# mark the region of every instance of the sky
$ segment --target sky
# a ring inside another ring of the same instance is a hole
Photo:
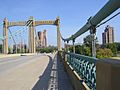
[[[33,16],[35,20],[55,20],[58,15],[60,18],[60,31],[63,37],[66,38],[67,38],[72,35],[76,32],[83,26],[84,26],[90,16],[94,16],[109,0],[90,0],[92,1],[86,0],[1,0],[0,5],[0,36],[4,35],[3,34],[3,21],[5,17],[11,22],[14,21],[27,21],[31,15],[32,16]],[[98,38],[99,43],[102,43],[102,33],[107,25],[114,27],[115,38],[115,42],[120,42],[120,36],[119,38],[120,30],[120,16],[118,16],[116,17],[110,21],[98,28],[97,27],[97,32],[96,34]],[[41,31],[43,31],[45,28],[47,31],[47,37],[48,45],[56,45],[57,43],[56,27],[51,25],[51,26],[44,25],[42,26],[37,26],[36,28],[36,32]],[[20,30],[21,30],[22,36],[22,41],[27,44],[28,44],[28,30],[27,28],[23,26],[23,27],[18,26],[16,27],[11,27],[9,28],[13,34],[17,31]],[[89,32],[87,32],[85,33],[76,39],[76,43],[81,43],[83,42],[83,38],[87,35],[89,35]],[[21,39],[19,34],[15,36],[14,37],[16,42],[19,43]],[[9,39],[9,45],[13,45],[14,44],[12,39]],[[119,8],[118,10],[108,17],[109,18],[113,15],[120,11]],[[0,43],[2,43],[1,40]]]

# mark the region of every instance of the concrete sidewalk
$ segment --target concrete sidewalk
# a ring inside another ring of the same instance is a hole
[[[54,57],[50,57],[50,60],[48,65],[42,76],[39,77],[39,79],[35,85],[32,89],[33,90],[73,90],[72,86],[66,72],[65,73],[63,65],[57,58],[57,56],[52,56]]]

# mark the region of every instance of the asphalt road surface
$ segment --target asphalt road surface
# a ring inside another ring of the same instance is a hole
[[[38,54],[40,55],[22,56],[10,57],[4,58],[0,58],[0,90],[73,90],[72,86],[66,73],[64,70],[63,65],[57,58],[56,56],[58,55],[54,54]]]
[[[0,75],[3,74],[7,74],[7,72],[11,72],[10,71],[23,65],[31,62],[36,60],[36,58],[41,58],[39,57],[45,55],[43,54],[38,54],[40,55],[25,56],[20,56],[10,57],[4,58],[0,58]]]

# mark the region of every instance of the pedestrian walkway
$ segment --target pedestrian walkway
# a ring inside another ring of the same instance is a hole
[[[57,63],[58,67],[57,65],[58,69],[58,90],[73,90],[73,88],[71,84],[70,80],[67,74],[64,69],[64,67],[62,63],[62,62],[59,61],[61,60],[57,60]]]
[[[45,71],[44,70],[44,74],[42,76],[41,75],[39,80],[33,88],[32,90],[73,90],[72,86],[68,77],[65,71],[64,72],[64,68],[62,64],[57,58],[57,56],[51,56],[53,57],[49,56],[50,60],[50,61]]]

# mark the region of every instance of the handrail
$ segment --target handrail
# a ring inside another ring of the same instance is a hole
[[[83,80],[88,86],[91,90],[96,90],[96,63],[98,59],[96,58],[86,56],[72,53],[66,53],[67,57],[67,61],[69,64],[77,74],[81,77],[83,83]]]
[[[95,16],[90,18],[87,23],[74,34],[68,38],[64,39],[61,35],[63,41],[68,41],[76,39],[76,38],[86,32],[94,26],[95,27],[103,20],[110,15],[119,8],[120,8],[120,0],[109,0],[104,6]]]

